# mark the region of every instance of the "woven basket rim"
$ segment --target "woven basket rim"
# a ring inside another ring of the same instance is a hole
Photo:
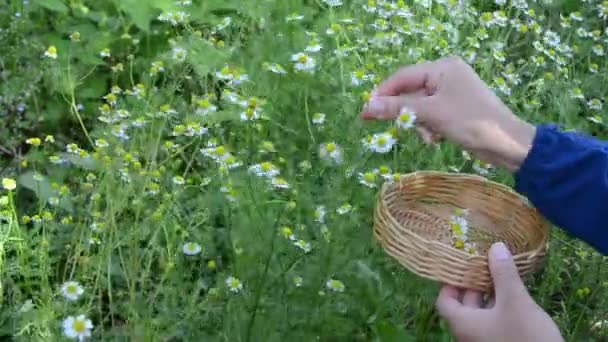
[[[532,260],[548,248],[551,226],[548,220],[539,213],[537,209],[533,207],[527,198],[515,191],[510,187],[506,185],[475,174],[424,170],[402,174],[399,183],[401,185],[404,179],[412,178],[418,176],[438,176],[474,180],[491,184],[501,191],[507,192],[515,196],[526,205],[535,211],[541,221],[542,225],[545,229],[541,231],[542,239],[535,248],[519,253],[513,254],[514,260]],[[428,244],[444,249],[449,249],[458,254],[464,259],[474,259],[487,260],[487,254],[472,255],[451,245],[435,240],[426,238],[410,230],[406,229],[404,231],[408,234]],[[381,201],[383,205],[386,205],[384,195],[389,187],[395,186],[395,183],[384,183],[378,195],[378,201]],[[398,226],[402,226],[394,217],[390,216],[391,222]],[[379,204],[375,207],[379,208]]]

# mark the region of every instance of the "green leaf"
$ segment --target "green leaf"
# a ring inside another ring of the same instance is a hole
[[[78,94],[80,98],[101,98],[106,93],[106,89],[105,78],[98,77],[98,78],[93,79],[89,82],[86,82],[78,86]]]
[[[236,112],[228,111],[219,111],[217,112],[211,113],[205,116],[195,115],[188,119],[198,122],[202,124],[212,124],[230,121],[238,121],[240,118],[240,114]]]
[[[56,196],[47,177],[43,177],[37,180],[35,176],[36,173],[32,171],[28,171],[19,176],[18,180],[18,184],[34,192],[40,201],[47,202],[51,197]],[[73,206],[70,200],[66,197],[62,197],[59,201],[58,206],[69,211],[73,210]]]
[[[91,157],[87,157],[83,158],[78,155],[67,153],[63,152],[65,153],[60,153],[60,157],[67,159],[73,164],[87,170],[95,170],[97,166],[96,160]]]
[[[388,322],[378,322],[376,326],[377,331],[378,335],[380,341],[385,342],[401,342],[416,341],[416,337],[408,333],[402,329]]]
[[[34,3],[53,11],[64,13],[68,11],[68,7],[65,5],[63,1],[59,0],[34,0]]]
[[[184,47],[188,52],[187,60],[191,64],[195,71],[199,76],[204,77],[211,71],[222,67],[228,60],[230,56],[228,52],[215,48],[210,42],[192,37]]]
[[[51,186],[49,182],[45,176],[40,180],[35,180],[35,173],[32,171],[28,171],[20,176],[18,180],[18,184],[35,192],[38,198],[45,201],[53,195],[53,191]]]
[[[140,29],[147,32],[150,26],[150,22],[154,16],[153,9],[147,1],[131,0],[121,0],[117,1],[117,5],[126,13],[130,16],[136,26]]]

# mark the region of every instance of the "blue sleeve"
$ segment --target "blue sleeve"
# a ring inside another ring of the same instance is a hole
[[[542,124],[538,126],[531,150],[520,168],[515,174],[516,190],[527,197],[534,206],[552,223],[597,249],[604,255],[608,254],[608,143],[576,133],[560,131],[555,125]]]

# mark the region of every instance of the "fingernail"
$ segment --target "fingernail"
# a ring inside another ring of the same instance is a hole
[[[510,259],[511,258],[511,254],[506,245],[502,242],[497,242],[499,243],[494,244],[492,248],[492,253],[496,260],[501,261],[506,261]]]
[[[368,111],[369,111],[375,114],[381,114],[384,110],[385,106],[383,102],[379,98],[375,97],[373,97],[370,101],[368,107]]]

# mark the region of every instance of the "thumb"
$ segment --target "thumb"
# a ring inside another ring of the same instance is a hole
[[[362,118],[366,120],[391,120],[397,118],[404,107],[414,111],[419,118],[421,118],[426,95],[420,92],[417,93],[407,94],[396,96],[373,96],[363,111]]]
[[[507,303],[511,303],[520,299],[529,297],[528,292],[520,276],[511,254],[507,247],[504,243],[500,242],[495,244],[490,248],[489,255],[489,266],[495,289],[496,302],[498,306]]]

